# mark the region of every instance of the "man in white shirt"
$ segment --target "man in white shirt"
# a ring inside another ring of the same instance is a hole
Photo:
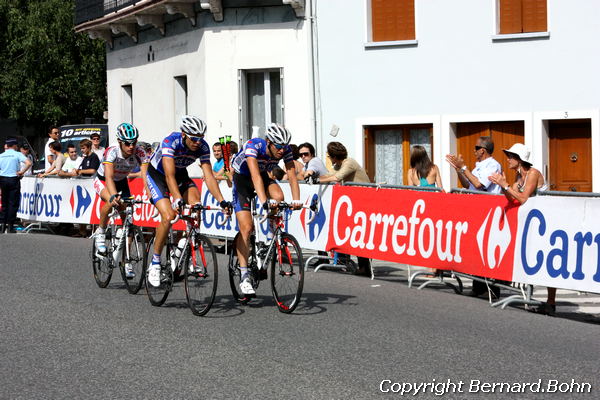
[[[494,145],[492,138],[488,136],[484,136],[479,138],[475,146],[474,150],[477,161],[474,170],[469,170],[465,164],[462,155],[447,155],[445,160],[456,170],[459,179],[463,186],[471,190],[476,190],[485,191],[489,193],[499,194],[503,191],[500,186],[491,182],[488,177],[495,173],[502,174],[502,167],[492,156]],[[474,279],[472,289],[468,296],[476,297],[488,291],[488,286],[484,283]],[[496,298],[500,298],[500,288],[494,285],[490,285],[490,289]],[[499,281],[502,284],[507,282]]]
[[[59,129],[54,126],[49,128],[48,134],[49,138],[46,144],[44,152],[45,156],[45,170],[48,170],[54,161],[55,159],[54,153],[50,150],[50,143],[58,140],[59,134]]]
[[[474,150],[477,161],[473,170],[469,170],[465,164],[462,155],[447,155],[446,159],[452,167],[454,167],[463,186],[471,190],[478,190],[485,191],[489,193],[499,194],[502,192],[500,186],[489,181],[489,176],[495,173],[502,174],[502,167],[492,156],[494,145],[492,138],[488,136],[484,136],[479,138],[475,146]]]
[[[64,177],[74,177],[78,175],[76,171],[79,167],[83,158],[78,156],[76,146],[70,142],[67,148],[68,157],[65,161],[61,169],[58,173],[59,176]]]
[[[98,156],[99,160],[102,160],[103,156],[104,156],[105,148],[101,146],[100,147],[101,138],[99,134],[98,133],[94,133],[90,135],[90,139],[92,142],[92,151]]]

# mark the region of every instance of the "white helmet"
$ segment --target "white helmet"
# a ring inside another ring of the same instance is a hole
[[[267,126],[266,137],[268,140],[275,144],[282,145],[286,145],[290,143],[291,139],[291,133],[284,127],[276,123],[272,123]]]
[[[198,137],[203,137],[206,132],[207,127],[204,121],[197,117],[189,115],[183,115],[180,126],[180,130],[184,133],[191,136]]]

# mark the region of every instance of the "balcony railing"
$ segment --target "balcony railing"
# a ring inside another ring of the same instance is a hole
[[[85,22],[101,18],[108,14],[112,13],[129,6],[134,5],[141,0],[75,0],[75,26]]]

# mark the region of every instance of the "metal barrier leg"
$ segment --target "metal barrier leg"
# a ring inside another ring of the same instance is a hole
[[[452,283],[444,280],[444,271],[442,271],[436,278],[425,282],[420,285],[416,290],[420,290],[432,284],[442,284],[447,286],[454,290],[456,294],[461,294],[463,290],[462,280],[457,276],[454,273],[450,272],[450,276],[457,280],[457,286]],[[413,282],[416,277],[426,275],[430,275],[431,272],[424,270],[419,270],[421,271],[416,271],[409,276],[408,286],[411,287]]]

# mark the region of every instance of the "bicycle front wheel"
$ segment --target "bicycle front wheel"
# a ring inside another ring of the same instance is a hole
[[[123,280],[129,293],[136,294],[140,289],[144,282],[147,259],[147,255],[145,247],[145,243],[142,230],[140,228],[131,226],[129,232],[126,244],[128,251],[123,251],[120,265],[120,269]],[[126,270],[129,267],[133,273],[133,278],[127,278]]]
[[[194,315],[201,316],[205,315],[211,307],[215,298],[218,280],[218,270],[216,254],[213,246],[206,236],[198,234],[190,241],[189,256],[186,262],[182,264],[185,271],[185,291],[188,304]]]
[[[95,280],[97,284],[100,288],[106,288],[111,280],[113,269],[111,255],[109,250],[105,256],[98,256],[95,240],[94,237],[92,240],[92,248],[91,253],[93,272]],[[107,249],[112,249],[112,243],[110,237],[107,237],[105,241]]]
[[[304,276],[304,270],[302,254],[300,247],[296,239],[292,235],[285,233],[281,233],[281,244],[276,244],[276,252],[271,257],[271,285],[273,296],[279,310],[284,313],[292,313],[297,306],[300,300],[303,288]]]
[[[146,292],[150,302],[154,306],[161,306],[166,300],[173,285],[173,273],[167,256],[166,255],[170,253],[169,245],[165,245],[161,254],[160,271],[160,281],[159,286],[153,286],[148,279],[148,268],[146,268],[145,281]],[[150,259],[154,252],[154,237],[148,247],[148,259]]]

